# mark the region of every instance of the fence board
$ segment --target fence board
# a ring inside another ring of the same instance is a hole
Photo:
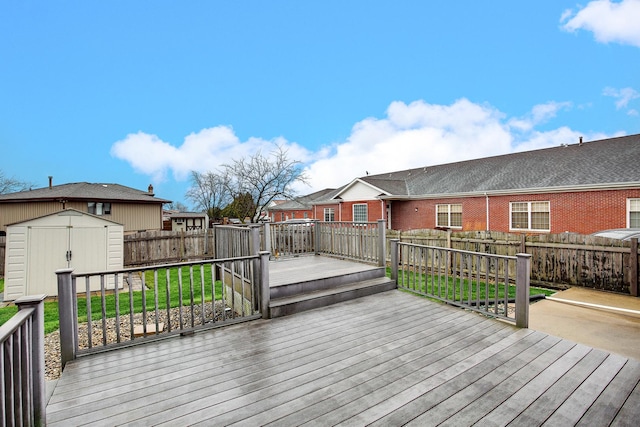
[[[633,294],[633,286],[638,282],[638,252],[632,252],[632,242],[571,233],[527,235],[496,232],[450,232],[438,230],[422,230],[400,231],[388,230],[387,239],[399,239],[401,242],[471,251],[503,256],[513,256],[520,252],[531,254],[531,282],[542,285],[563,286],[578,286],[626,294]]]

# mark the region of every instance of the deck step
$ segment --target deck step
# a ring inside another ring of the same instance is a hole
[[[290,296],[270,300],[270,318],[286,316],[300,312],[314,309],[357,298],[391,290],[396,288],[396,283],[387,277],[377,277],[379,278],[370,279],[339,286],[328,289],[322,289]]]
[[[282,285],[272,286],[270,289],[270,299],[272,300],[294,296],[324,290],[329,290],[354,283],[366,281],[378,278],[385,277],[386,272],[384,267],[373,267],[366,265],[362,265],[360,270],[356,271],[351,271],[352,267],[347,271],[331,271],[320,276],[311,278],[293,283],[289,283]]]

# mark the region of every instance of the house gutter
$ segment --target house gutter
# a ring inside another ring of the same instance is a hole
[[[535,193],[540,194],[546,193],[581,192],[608,190],[631,189],[640,189],[640,182],[633,182],[631,183],[607,183],[595,185],[586,185],[568,186],[516,189],[512,189],[488,191],[481,191],[454,193],[428,194],[418,195],[394,196],[377,196],[383,200],[409,201],[414,200],[437,199],[450,198],[473,197],[483,197],[504,195],[527,194]]]

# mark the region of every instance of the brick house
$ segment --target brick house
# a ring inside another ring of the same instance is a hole
[[[399,230],[443,228],[464,231],[490,230],[507,232],[548,233],[572,232],[586,234],[605,229],[640,227],[640,134],[589,142],[581,142],[556,147],[361,177],[313,204],[314,218],[339,221],[350,221],[386,219],[390,228]]]
[[[267,208],[267,215],[272,222],[283,222],[292,219],[312,219],[316,218],[313,212],[313,207],[312,203],[316,200],[322,199],[335,190],[331,189],[326,189],[314,193],[296,198],[292,200],[285,200],[276,202]]]

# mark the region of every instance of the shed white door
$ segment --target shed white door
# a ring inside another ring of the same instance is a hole
[[[103,271],[107,269],[106,241],[107,227],[33,226],[29,227],[28,238],[27,287],[26,295],[44,293],[50,295],[57,295],[57,279],[54,271],[63,268],[74,268],[75,272]]]

